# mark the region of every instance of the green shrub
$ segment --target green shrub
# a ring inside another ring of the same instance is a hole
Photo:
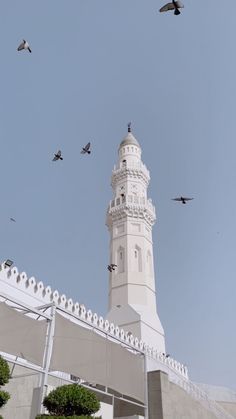
[[[0,356],[0,386],[2,386],[9,382],[10,375],[10,371],[8,363]]]
[[[10,394],[8,392],[2,391],[0,389],[0,407],[1,407],[6,404],[10,397]]]
[[[47,409],[51,415],[65,416],[66,417],[75,415],[80,416],[90,416],[99,410],[100,406],[100,403],[95,394],[83,387],[76,384],[69,384],[57,388],[49,393],[49,395],[44,398],[43,404]]]
[[[7,361],[5,361],[0,355],[0,386],[7,384],[10,378],[10,370]],[[8,392],[2,391],[0,389],[0,408],[6,404],[10,397],[10,395]],[[0,419],[3,419],[1,415],[0,414]]]

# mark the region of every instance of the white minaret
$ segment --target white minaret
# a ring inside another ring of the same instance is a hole
[[[109,275],[109,310],[107,318],[114,323],[155,348],[161,352],[165,352],[165,342],[164,331],[157,313],[153,256],[152,228],[155,222],[155,209],[151,200],[147,198],[147,190],[150,179],[149,172],[141,160],[141,148],[131,131],[131,125],[128,124],[128,134],[120,144],[118,152],[118,163],[113,170],[111,183],[113,190],[113,198],[109,205],[106,223],[110,232],[110,262],[118,266]]]

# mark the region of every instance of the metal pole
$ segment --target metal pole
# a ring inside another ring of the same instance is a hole
[[[53,341],[55,326],[55,319],[56,307],[54,303],[51,308],[51,320],[48,320],[48,324],[46,337],[44,354],[43,367],[43,371],[41,377],[40,389],[39,400],[39,411],[40,413],[44,413],[43,399],[46,396],[48,383],[48,377],[50,365],[52,351],[53,345]]]
[[[144,371],[145,389],[145,419],[148,419],[149,415],[148,408],[148,379],[147,362],[147,354],[145,351],[144,356]]]

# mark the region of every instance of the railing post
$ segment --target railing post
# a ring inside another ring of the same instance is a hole
[[[148,408],[148,379],[147,362],[147,353],[145,350],[143,355],[144,357],[144,376],[145,390],[144,388],[145,394],[145,419],[148,419],[149,415]]]

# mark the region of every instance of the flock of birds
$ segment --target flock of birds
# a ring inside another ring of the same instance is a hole
[[[184,5],[178,0],[172,0],[172,2],[170,2],[161,7],[159,11],[162,12],[173,11],[174,9],[174,15],[178,15],[180,14],[180,10],[178,9],[184,8]],[[27,51],[32,54],[32,50],[27,40],[23,39],[19,46],[18,45],[17,51]],[[180,197],[172,198],[172,200],[185,204],[189,201],[193,199],[195,199],[187,197],[181,196]],[[81,149],[81,154],[90,154],[91,152],[91,143],[89,142]],[[62,150],[58,150],[54,155],[53,159],[51,160],[54,161],[63,160],[62,154]],[[112,263],[107,266],[108,271],[110,272],[114,271],[117,266],[116,264]],[[8,259],[5,263],[6,268],[7,267],[11,267],[13,265],[13,261],[12,261]],[[15,219],[11,217],[10,220],[12,222],[16,222],[16,220]]]
[[[87,143],[85,147],[82,148],[81,153],[82,154],[90,154],[91,152],[90,148],[91,144],[90,141],[89,143]],[[54,157],[52,161],[63,160],[62,154],[61,150],[58,150],[57,153],[54,154]]]
[[[81,153],[82,154],[89,154],[91,153],[90,146],[91,148],[91,144],[90,142],[88,143],[82,148]],[[54,154],[54,157],[52,161],[63,160],[62,154],[61,150],[58,150],[57,153]]]

